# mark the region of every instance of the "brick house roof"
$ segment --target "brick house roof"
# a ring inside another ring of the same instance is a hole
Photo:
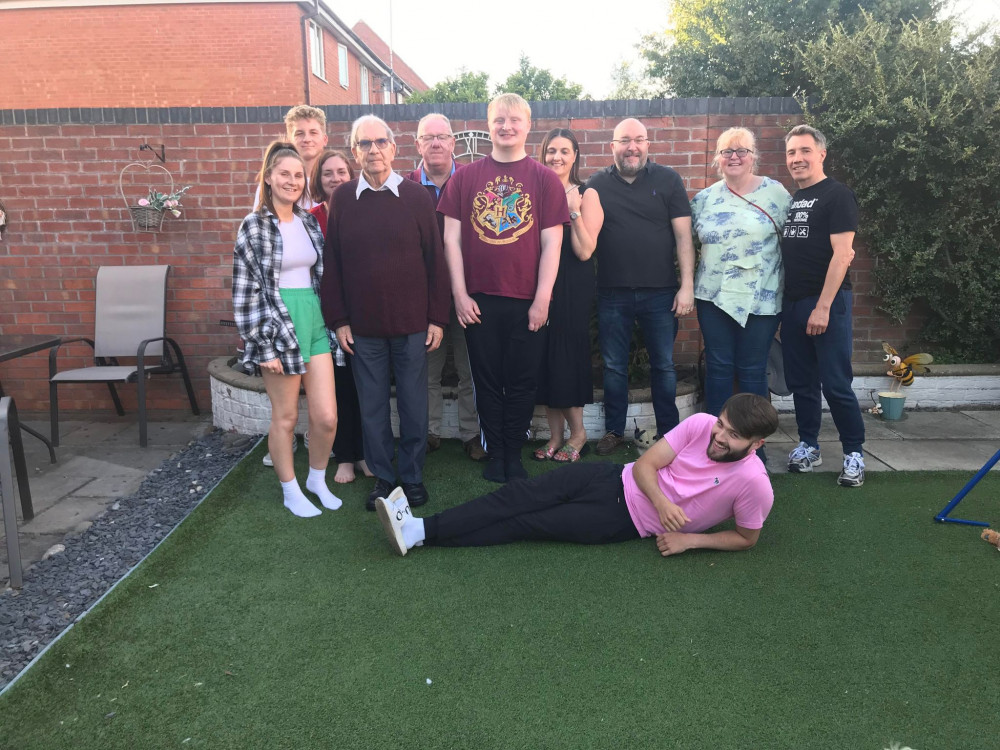
[[[390,47],[363,21],[358,21],[351,29],[362,42],[372,50],[388,68],[390,59]],[[429,87],[402,59],[394,50],[392,56],[394,73],[415,91],[427,91]]]

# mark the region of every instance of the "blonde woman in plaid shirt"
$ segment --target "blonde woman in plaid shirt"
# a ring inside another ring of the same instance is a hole
[[[283,491],[285,507],[298,517],[312,517],[322,513],[304,494],[294,474],[292,443],[297,418],[300,386],[306,387],[310,437],[307,487],[329,511],[341,508],[341,501],[328,490],[325,474],[337,425],[333,363],[329,335],[323,321],[317,296],[322,272],[323,235],[314,216],[296,205],[306,186],[304,161],[291,144],[276,142],[268,148],[259,177],[259,198],[256,210],[245,218],[239,230],[234,253],[233,282],[234,313],[238,329],[245,342],[243,365],[247,371],[260,370],[272,409],[268,440],[270,455]]]

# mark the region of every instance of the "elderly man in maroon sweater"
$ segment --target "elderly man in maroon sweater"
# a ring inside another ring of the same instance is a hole
[[[375,511],[375,498],[389,496],[395,485],[394,446],[390,415],[390,368],[395,378],[400,438],[398,462],[398,476],[411,505],[427,503],[428,496],[422,480],[428,422],[427,397],[427,352],[439,348],[450,313],[450,286],[434,205],[424,186],[404,179],[391,169],[396,147],[391,130],[383,120],[369,114],[353,123],[350,143],[362,175],[338,187],[333,194],[324,255],[325,272],[321,285],[322,309],[327,326],[335,330],[341,347],[350,354],[359,397],[366,462],[377,479],[365,508]]]

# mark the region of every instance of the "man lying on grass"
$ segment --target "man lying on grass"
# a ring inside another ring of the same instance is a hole
[[[692,549],[743,550],[754,546],[773,502],[772,488],[764,466],[755,452],[778,427],[777,413],[768,400],[755,394],[736,394],[725,403],[719,418],[703,413],[690,416],[657,442],[636,462],[623,466],[610,463],[576,463],[531,479],[511,482],[491,493],[425,518],[414,518],[401,487],[376,502],[377,512],[392,546],[402,556],[415,546],[468,547],[494,545],[526,540],[545,540],[592,544],[621,542],[655,535],[661,555],[668,556]],[[735,530],[707,531],[729,518],[735,518]]]

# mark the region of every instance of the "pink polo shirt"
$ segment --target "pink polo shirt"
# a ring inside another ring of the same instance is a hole
[[[684,510],[691,521],[682,528],[682,532],[693,533],[701,532],[733,517],[738,526],[749,529],[761,529],[773,503],[773,491],[764,465],[753,451],[738,462],[724,463],[713,461],[706,453],[711,437],[711,430],[718,418],[709,414],[700,413],[687,418],[664,437],[677,456],[669,465],[658,471],[658,485],[667,498]],[[665,532],[653,503],[639,489],[633,477],[633,464],[627,464],[622,475],[626,503],[633,521],[642,538]]]

